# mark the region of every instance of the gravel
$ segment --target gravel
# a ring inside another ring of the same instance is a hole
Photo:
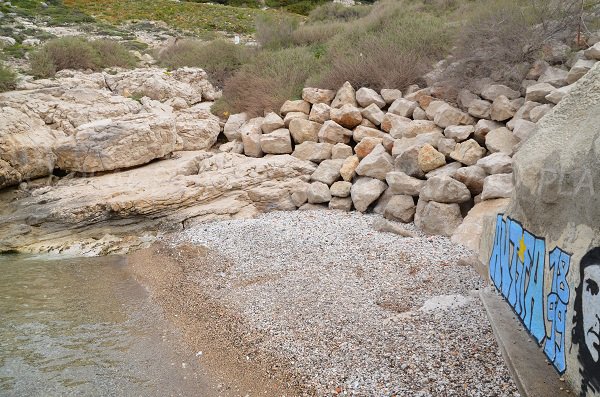
[[[449,238],[424,236],[412,224],[401,225],[419,237],[405,238],[394,234],[377,232],[370,227],[380,216],[322,210],[318,211],[274,212],[251,219],[220,221],[201,225],[185,231],[180,240],[205,245],[229,259],[231,265],[202,284],[219,286],[210,292],[223,303],[239,312],[248,328],[246,337],[251,338],[259,351],[283,361],[294,371],[293,375],[310,395],[390,396],[519,396],[500,353],[477,292],[485,284],[472,268],[456,263],[471,252],[450,242]]]

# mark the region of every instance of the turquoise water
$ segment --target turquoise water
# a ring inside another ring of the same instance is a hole
[[[127,260],[122,257],[46,260],[15,256],[0,256],[0,396],[205,396],[212,395],[194,353],[186,350],[176,330],[163,319],[161,311],[149,299],[148,293],[124,268]]]

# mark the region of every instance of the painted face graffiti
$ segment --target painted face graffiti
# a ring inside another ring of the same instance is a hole
[[[580,372],[582,380],[580,396],[586,397],[591,393],[600,392],[600,247],[596,247],[582,257],[580,264],[580,283],[576,290],[576,297],[574,306],[575,312],[573,319],[572,343],[578,346],[578,359],[580,363]]]
[[[583,292],[582,302],[583,322],[583,327],[585,334],[585,344],[594,362],[598,363],[600,356],[600,267],[600,262],[584,269]]]

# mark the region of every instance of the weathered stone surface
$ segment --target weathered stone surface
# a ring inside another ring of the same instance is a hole
[[[479,101],[481,98],[467,89],[461,89],[458,94],[457,101],[457,103],[461,109],[466,110],[470,108],[475,101]]]
[[[357,107],[358,105],[356,98],[356,92],[352,86],[349,82],[345,82],[341,88],[337,91],[336,95],[331,104],[331,108],[339,108],[347,104]]]
[[[550,66],[546,69],[542,75],[538,80],[539,83],[548,83],[556,87],[560,87],[568,85],[567,79],[568,73],[567,71],[559,68]]]
[[[304,88],[302,92],[302,99],[307,102],[314,105],[314,104],[323,103],[329,105],[335,97],[336,93],[335,91],[331,90],[315,88]]]
[[[395,170],[403,172],[410,176],[418,178],[424,178],[425,174],[418,164],[418,156],[420,148],[419,146],[412,146],[401,153],[395,160],[394,167],[395,165]]]
[[[235,141],[228,142],[223,144],[219,146],[219,151],[221,152],[230,153],[243,154],[244,152],[244,148],[243,143],[239,140],[233,140]]]
[[[502,96],[506,97],[511,100],[521,97],[520,92],[514,90],[504,85],[497,84],[493,84],[486,87],[482,90],[481,95],[483,98],[493,102],[499,97]]]
[[[345,159],[353,155],[353,148],[348,145],[340,143],[333,145],[332,152],[332,159]]]
[[[356,182],[352,185],[351,192],[352,201],[357,211],[365,212],[371,204],[375,202],[387,188],[387,185],[383,182],[381,180],[367,177],[361,177],[356,180]]]
[[[438,235],[451,236],[462,222],[462,217],[459,205],[455,203],[450,204],[440,203],[419,199],[415,215],[415,225],[425,233],[432,235]]]
[[[485,120],[481,119],[476,123],[474,137],[480,144],[484,144],[486,135],[491,131],[504,126],[503,124],[490,120]]]
[[[425,183],[425,181],[410,176],[402,172],[394,171],[390,172],[386,175],[386,181],[390,187],[391,193],[398,195],[403,195],[418,196],[421,190]]]
[[[416,233],[411,231],[407,230],[399,224],[395,222],[380,218],[372,224],[373,229],[379,232],[384,233],[391,233],[396,234],[400,236],[409,238],[413,238],[417,237]]]
[[[363,119],[360,124],[360,126],[362,126],[370,128],[375,128],[379,127],[367,119],[363,117]],[[361,113],[362,115],[362,110]]]
[[[230,115],[225,124],[223,132],[229,141],[232,141],[242,139],[239,131],[244,124],[249,120],[247,113],[239,113],[237,114]]]
[[[588,59],[599,61],[600,61],[600,42],[595,43],[595,44],[584,51],[584,56]]]
[[[490,131],[486,136],[485,143],[488,150],[492,153],[502,152],[508,155],[512,155],[514,150],[514,146],[518,143],[518,141],[511,131],[504,127]]]
[[[447,157],[449,157],[450,153],[455,150],[457,143],[454,139],[447,138],[443,138],[438,142],[437,146],[437,150],[441,153],[443,154]]]
[[[481,238],[483,231],[483,226],[485,219],[496,219],[497,215],[505,211],[509,203],[509,199],[496,199],[481,202],[475,205],[469,212],[461,224],[452,235],[451,241],[458,244],[461,244],[478,253]]]
[[[562,87],[557,89],[551,93],[546,96],[546,100],[551,103],[556,104],[557,104],[573,89],[574,85],[567,85],[569,86]]]
[[[437,132],[441,133],[443,130],[439,127],[434,122],[427,120],[417,120],[404,124],[399,124],[398,126],[391,128],[390,135],[395,138],[412,138],[422,134],[427,134]]]
[[[486,173],[491,175],[496,174],[503,174],[512,172],[512,158],[504,153],[498,152],[500,153],[494,153],[479,160],[476,165],[482,168]]]
[[[470,200],[471,196],[469,189],[461,182],[448,176],[436,176],[427,180],[420,192],[420,199],[427,201],[436,201],[442,203],[462,203]]]
[[[388,105],[392,103],[397,99],[402,97],[402,93],[400,90],[396,89],[382,89],[380,93],[382,97]]]
[[[531,80],[538,80],[548,67],[549,66],[547,62],[543,60],[538,60],[534,62],[534,63],[526,76],[526,79]]]
[[[314,162],[319,163],[324,160],[331,159],[332,153],[332,149],[333,145],[328,143],[319,143],[310,141],[306,141],[301,144],[296,145],[292,156],[300,159]]]
[[[374,147],[370,154],[361,160],[358,167],[356,169],[356,173],[361,176],[365,176],[384,180],[388,172],[392,171],[394,167],[391,155],[387,152],[383,146],[379,144]]]
[[[406,150],[414,146],[419,148],[426,144],[429,144],[435,148],[444,137],[441,132],[434,132],[430,133],[424,133],[417,136],[413,138],[403,138],[394,140],[392,151],[392,156],[396,157],[402,154]]]
[[[435,112],[433,121],[439,126],[443,128],[454,125],[464,125],[473,124],[474,120],[471,116],[464,112],[446,103],[441,104]]]
[[[452,177],[465,185],[469,189],[473,196],[480,194],[482,192],[484,180],[487,176],[487,175],[483,168],[477,165],[472,166],[459,168],[459,169],[455,171]]]
[[[342,198],[340,197],[332,197],[332,198],[329,203],[329,209],[332,210],[339,210],[349,212],[352,208],[352,199],[349,197]]]
[[[513,183],[512,178],[513,176],[511,172],[510,174],[499,174],[491,175],[485,178],[483,188],[481,195],[482,200],[487,200],[499,198],[510,198],[513,190]]]
[[[488,101],[482,100],[473,100],[468,108],[468,112],[471,116],[482,119],[488,119],[491,115],[491,108],[492,104]]]
[[[310,117],[306,114],[301,112],[290,112],[285,115],[284,120],[284,124],[286,128],[289,128],[291,121],[298,118],[308,120],[309,118]]]
[[[280,113],[284,116],[292,112],[303,113],[307,115],[310,113],[310,107],[311,109],[310,103],[304,100],[288,100],[281,106]]]
[[[537,129],[537,125],[531,121],[523,120],[519,120],[514,124],[513,135],[517,138],[522,142],[526,141],[529,137],[535,133]]]
[[[355,151],[357,156],[362,159],[369,155],[374,148],[378,145],[382,145],[383,141],[381,138],[369,137],[364,137],[355,147]]]
[[[518,109],[514,106],[513,102],[506,97],[502,95],[497,97],[492,104],[490,115],[491,119],[495,121],[506,121],[514,116]]]
[[[392,103],[389,107],[388,112],[399,115],[404,117],[411,118],[415,109],[420,105],[417,102],[408,100],[404,98],[399,98]]]
[[[536,123],[549,112],[553,109],[553,105],[549,104],[544,104],[546,105],[538,106],[531,110],[530,115],[530,120],[535,123]]]
[[[147,163],[155,159],[163,157],[175,150],[177,138],[174,119],[150,114],[124,116],[113,120],[109,119],[101,120],[79,126],[76,131],[75,135],[64,138],[57,143],[54,150],[57,156],[56,166],[62,170],[88,173],[126,168]]]
[[[361,111],[363,118],[363,123],[365,118],[366,119],[376,126],[379,126],[382,122],[386,114],[375,104],[371,104]]]
[[[398,221],[406,223],[412,222],[416,209],[413,197],[408,195],[396,195],[391,197],[386,206],[384,212],[384,217],[391,220]]]
[[[318,142],[318,134],[323,125],[309,120],[299,119],[293,119],[289,125],[289,131],[293,139],[295,144],[300,144],[304,142],[309,141]]]
[[[340,174],[344,181],[351,181],[357,173],[355,171],[358,166],[360,162],[359,158],[355,155],[345,159],[342,166],[340,170]]]
[[[345,128],[338,124],[334,121],[328,119],[323,125],[319,131],[319,141],[333,144],[340,143],[344,143],[346,144],[350,142],[353,132]]]
[[[353,140],[358,143],[362,141],[365,137],[372,137],[379,138],[383,140],[388,134],[375,128],[371,128],[362,126],[359,126],[353,130]]]
[[[352,185],[352,183],[351,182],[343,181],[338,181],[334,183],[333,183],[330,189],[332,196],[344,198],[345,197],[349,197]]]
[[[284,121],[277,113],[271,112],[265,116],[261,128],[263,133],[268,134],[274,131],[285,127]]]
[[[374,104],[380,108],[387,106],[385,100],[375,91],[369,88],[363,87],[356,91],[356,100],[359,105],[364,108],[372,104]]]
[[[290,197],[292,201],[296,207],[300,207],[305,204],[308,200],[308,196],[307,191],[309,187],[309,184],[305,183],[303,183],[299,186],[292,189]]]
[[[326,203],[330,201],[332,197],[330,193],[329,187],[324,183],[316,181],[318,182],[313,182],[308,186],[307,191],[307,197],[308,203],[313,204],[317,204]]]
[[[337,108],[332,108],[330,111],[330,116],[333,121],[337,123],[343,127],[351,129],[361,124],[362,119],[362,115],[360,110],[357,107],[347,104]]]
[[[313,105],[308,119],[311,121],[316,122],[321,124],[330,119],[330,106],[326,104],[322,103],[317,104]]]
[[[456,162],[452,162],[436,169],[425,174],[425,178],[428,179],[438,176],[451,176],[459,169],[463,167],[462,163]]]
[[[426,120],[428,119],[425,110],[419,107],[415,109],[413,113],[413,119],[416,120]]]
[[[240,130],[239,130],[244,147],[244,152],[246,156],[253,157],[262,157],[263,154],[260,143],[260,139],[262,134],[262,130],[261,128],[263,120],[262,116],[250,120],[243,125]]]
[[[464,142],[459,143],[455,146],[455,150],[450,153],[450,157],[455,160],[459,162],[468,166],[476,164],[486,153],[486,149],[482,147],[473,139],[470,139]]]
[[[260,142],[261,148],[264,153],[271,154],[292,154],[292,144],[290,135],[289,130],[282,128],[267,134],[263,134],[260,138]]]
[[[467,140],[471,134],[475,132],[475,127],[471,125],[466,126],[452,126],[446,127],[444,131],[444,135],[448,138],[452,138],[457,142],[461,142]]]
[[[412,120],[408,118],[391,113],[387,112],[385,115],[381,123],[381,129],[386,132],[390,133],[392,129],[404,124],[410,123]]]
[[[216,142],[221,130],[218,118],[209,114],[190,111],[191,112],[184,111],[177,114],[175,120],[176,131],[178,138],[178,142],[176,146],[176,150],[209,150]]]
[[[538,83],[528,87],[526,91],[526,101],[531,101],[535,102],[542,103],[546,102],[546,96],[547,96],[557,89],[549,83]]]
[[[440,167],[446,164],[446,160],[444,155],[436,150],[431,144],[426,144],[419,149],[417,161],[420,168],[423,172],[428,172]]]
[[[321,182],[326,184],[329,186],[331,185],[340,178],[340,171],[343,164],[344,164],[344,160],[340,159],[334,160],[325,160],[321,162],[315,171],[311,176],[311,180]]]

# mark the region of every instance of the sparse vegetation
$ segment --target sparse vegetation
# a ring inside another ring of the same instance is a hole
[[[64,38],[54,39],[49,41],[37,51],[31,55],[31,70],[32,74],[38,77],[52,77],[57,71],[65,69],[84,69],[99,70],[106,67],[134,67],[136,62],[134,58],[125,47],[116,41],[108,40],[102,40],[88,41],[79,37],[62,37]]]
[[[334,21],[343,21],[345,22],[364,17],[371,11],[371,7],[366,5],[357,5],[352,7],[348,7],[338,3],[326,3],[312,10],[309,15],[309,21],[314,22],[321,22],[325,21],[329,22]]]
[[[3,92],[15,89],[16,87],[16,74],[10,69],[1,63],[0,64],[0,92]]]

